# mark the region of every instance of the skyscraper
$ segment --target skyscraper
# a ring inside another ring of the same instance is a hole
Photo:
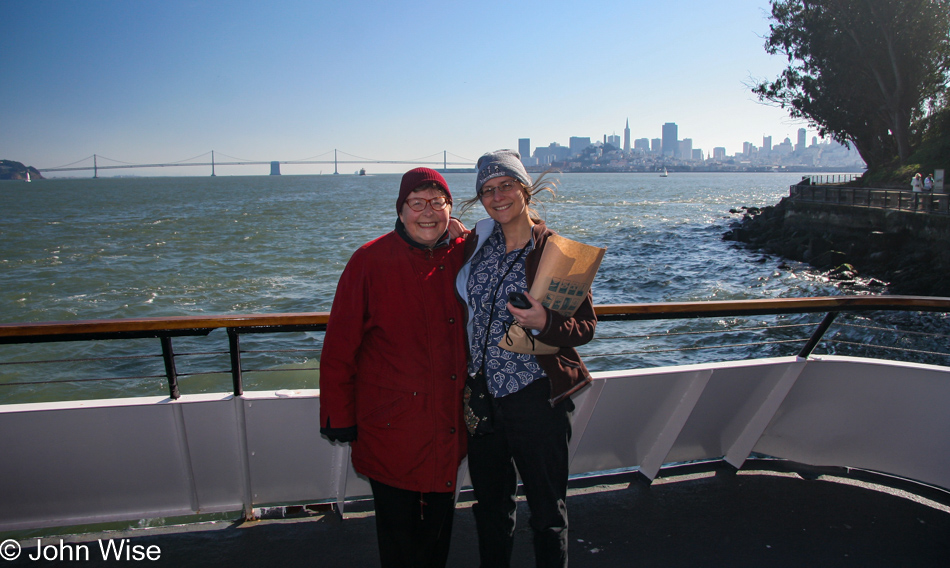
[[[693,142],[691,138],[686,138],[678,142],[678,148],[677,157],[683,160],[687,160],[687,161],[692,159],[692,149]]]
[[[523,160],[531,156],[530,149],[530,138],[520,138],[518,142],[518,150]]]
[[[762,150],[767,154],[771,152],[772,148],[772,136],[763,136]]]
[[[534,157],[537,159],[538,165],[546,165],[558,161],[566,160],[570,156],[570,152],[569,148],[561,146],[555,142],[546,147],[540,147],[536,148]]]
[[[628,153],[631,149],[630,144],[631,144],[630,140],[630,136],[629,119],[627,119],[626,124],[624,131],[624,138],[623,149],[624,153]]]
[[[801,127],[798,131],[798,137],[797,143],[795,149],[796,152],[801,152],[805,150],[806,146],[806,129]]]
[[[677,125],[674,123],[665,123],[662,128],[662,155],[665,156],[675,157],[677,153],[678,129]]]
[[[569,142],[570,151],[572,156],[578,155],[584,150],[591,145],[591,141],[590,137],[570,137]]]

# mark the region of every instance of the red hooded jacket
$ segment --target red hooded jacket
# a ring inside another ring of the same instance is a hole
[[[454,278],[462,263],[462,239],[458,239],[433,249],[417,248],[393,232],[364,245],[352,255],[340,279],[332,307],[320,363],[320,393],[321,425],[338,429],[357,425],[358,437],[352,444],[352,459],[356,472],[391,486],[412,491],[429,492],[455,492],[459,465],[466,452],[466,431],[462,416],[462,391],[465,382],[467,350],[463,309],[454,295]]]

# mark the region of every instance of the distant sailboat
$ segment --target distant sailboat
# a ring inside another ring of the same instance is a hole
[[[26,182],[31,182],[31,179],[29,171],[27,171],[26,174]]]
[[[662,172],[660,173],[660,177],[668,177],[668,172],[666,167],[664,167]]]

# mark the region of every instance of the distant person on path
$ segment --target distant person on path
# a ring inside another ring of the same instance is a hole
[[[571,435],[572,394],[592,380],[575,348],[592,340],[596,324],[590,292],[570,319],[550,310],[526,294],[531,307],[521,310],[508,302],[508,293],[529,291],[547,240],[553,234],[530,206],[540,191],[553,191],[554,184],[541,177],[534,183],[521,162],[518,152],[501,150],[483,155],[477,162],[476,197],[465,204],[462,211],[480,201],[490,217],[477,222],[465,245],[465,264],[457,279],[455,288],[467,307],[467,326],[470,355],[468,372],[490,399],[491,432],[469,436],[469,470],[477,503],[473,507],[479,542],[481,567],[508,567],[511,561],[515,524],[517,481],[520,474],[529,508],[537,567],[568,566],[568,525],[566,499],[568,475],[568,446]],[[560,349],[549,355],[516,354],[497,346],[509,325],[516,323],[534,332],[537,340]]]
[[[934,187],[934,179],[932,174],[930,174],[924,179],[923,186],[925,191],[932,192]]]
[[[464,313],[454,293],[454,278],[462,264],[463,239],[452,239],[447,232],[453,200],[445,179],[435,170],[420,167],[404,174],[396,203],[396,229],[360,247],[350,258],[340,278],[332,306],[320,362],[320,432],[333,442],[350,442],[354,470],[370,479],[375,504],[377,539],[383,568],[445,567],[448,556],[459,466],[466,453],[467,436],[462,414],[462,392],[465,381],[467,350],[464,333]]]
[[[920,173],[916,173],[911,182],[912,191],[917,192],[921,192],[923,187],[922,181]]]

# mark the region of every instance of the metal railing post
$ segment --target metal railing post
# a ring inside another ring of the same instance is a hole
[[[177,400],[180,396],[177,372],[174,359],[174,355],[171,336],[161,336],[160,340],[162,348],[162,352],[167,380],[169,385],[170,399]]]
[[[243,395],[243,379],[241,366],[240,345],[238,332],[233,328],[228,328],[229,350],[231,365],[231,370],[234,395],[237,396]]]
[[[809,357],[831,325],[838,314],[838,312],[832,311],[833,312],[828,312],[808,341],[798,354],[798,357],[803,358]]]

